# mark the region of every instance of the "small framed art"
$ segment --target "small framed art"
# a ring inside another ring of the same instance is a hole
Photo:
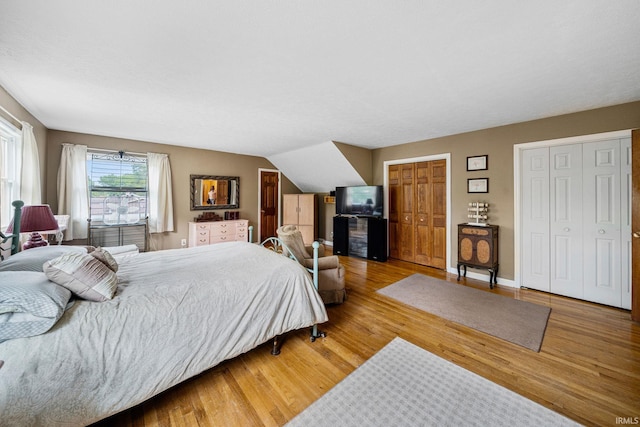
[[[468,179],[468,193],[489,193],[489,178],[477,178],[475,179]]]
[[[482,155],[480,156],[475,156],[467,157],[467,171],[486,170],[488,169],[488,155]]]

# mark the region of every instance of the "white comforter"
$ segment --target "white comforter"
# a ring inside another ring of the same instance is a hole
[[[0,369],[0,425],[79,425],[91,423],[135,405],[178,383],[226,360],[249,350],[279,334],[327,321],[325,308],[305,270],[297,263],[260,246],[248,243],[233,242],[202,247],[143,253],[121,259],[118,273],[119,283],[117,295],[113,300],[101,303],[77,301],[50,331],[40,336],[11,340],[0,344],[0,359],[5,363]]]

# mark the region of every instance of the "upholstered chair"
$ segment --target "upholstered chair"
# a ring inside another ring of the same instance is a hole
[[[318,291],[325,304],[336,303],[341,303],[346,300],[345,281],[345,272],[344,267],[340,264],[338,256],[334,255],[329,256],[325,256],[325,250],[324,245],[320,245],[318,252]],[[283,249],[285,255],[289,255],[289,251],[305,268],[313,268],[313,247],[304,244],[301,232],[294,225],[285,225],[277,229],[278,238],[287,246]]]

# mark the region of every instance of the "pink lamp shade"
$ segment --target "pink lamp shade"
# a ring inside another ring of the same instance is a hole
[[[55,230],[59,228],[58,224],[49,205],[30,205],[22,207],[22,213],[20,225],[20,232],[25,233],[29,232],[31,235],[28,240],[23,246],[25,250],[30,248],[49,245],[47,241],[43,239],[39,232]],[[13,218],[6,231],[9,233],[13,233]]]

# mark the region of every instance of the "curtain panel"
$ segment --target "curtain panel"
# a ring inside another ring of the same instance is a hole
[[[37,144],[33,130],[33,126],[26,122],[22,121],[22,153],[20,191],[20,199],[27,205],[32,205],[41,204],[42,199],[40,165]]]
[[[147,161],[149,180],[149,229],[151,233],[158,233],[174,231],[173,204],[170,161],[167,154],[147,153]]]
[[[88,227],[87,220],[89,217],[88,194],[86,164],[87,160],[87,146],[83,145],[63,144],[60,165],[57,178],[58,204],[58,214],[63,215],[69,215],[70,219],[66,230],[64,240],[85,239],[88,237]]]

